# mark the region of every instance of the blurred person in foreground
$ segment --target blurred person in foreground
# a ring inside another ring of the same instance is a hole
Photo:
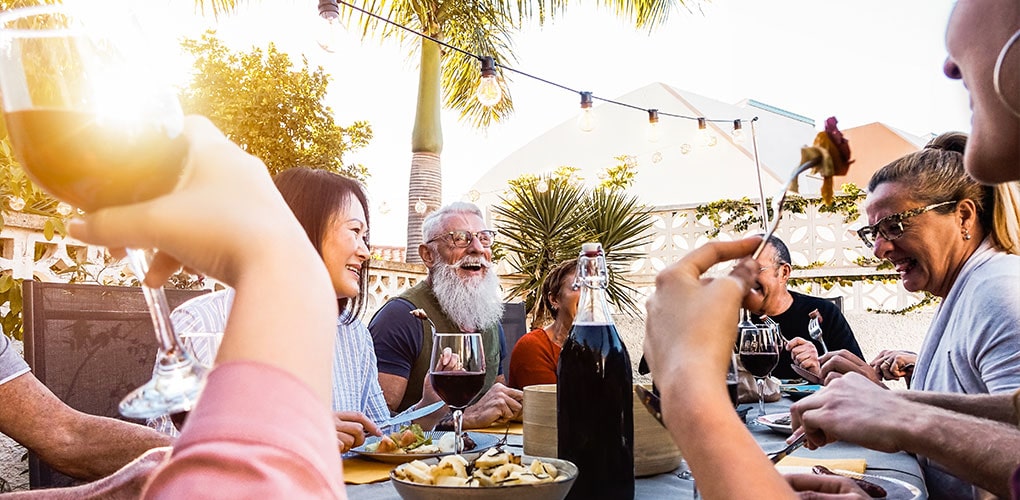
[[[751,254],[755,243],[709,243],[659,275],[649,308],[645,350],[656,380],[664,396],[662,413],[693,471],[704,470],[697,483],[706,498],[792,497],[794,493],[765,458],[747,451],[758,448],[748,432],[733,418],[724,383],[728,358],[734,339],[732,324],[756,266],[745,260],[728,278],[700,282],[700,275],[713,264]],[[1013,394],[975,395],[914,391],[887,391],[854,372],[844,376],[832,372],[825,389],[791,406],[795,436],[807,431],[811,447],[842,439],[887,452],[902,450],[927,456],[958,476],[1002,497],[1020,498],[1020,440]],[[949,55],[944,68],[949,78],[962,79],[972,96],[973,128],[963,163],[973,178],[986,183],[1016,182],[1020,177],[1020,3],[1013,0],[959,0],[951,14],[946,40]],[[801,482],[805,477],[790,477],[793,488],[822,488]],[[700,369],[715,375],[698,377]],[[679,324],[698,327],[678,329]]]
[[[792,270],[790,253],[787,246],[780,238],[773,235],[769,238],[765,248],[757,259],[760,269],[753,286],[755,300],[746,304],[750,312],[757,316],[767,315],[779,325],[785,344],[776,366],[770,375],[782,379],[805,378],[817,384],[818,380],[814,375],[818,373],[817,350],[808,331],[809,320],[813,317],[818,317],[823,332],[822,338],[830,350],[844,350],[859,357],[863,355],[851,328],[839,308],[830,301],[789,290],[788,283]]]
[[[369,225],[367,196],[360,182],[332,172],[302,167],[285,170],[274,177],[274,183],[307,235],[329,272],[341,314],[337,319],[332,401],[339,449],[345,452],[364,443],[366,435],[380,435],[388,430],[376,426],[389,418],[390,413],[379,385],[375,354],[370,333],[358,316],[365,302],[370,255],[368,245]],[[234,297],[234,290],[227,289],[191,299],[174,310],[171,316],[178,334],[224,331]],[[215,343],[206,336],[185,340],[200,362],[211,365],[216,356]],[[177,429],[169,416],[162,416],[149,423],[163,433],[177,435]]]
[[[429,275],[410,289],[386,302],[376,313],[369,325],[378,359],[379,381],[391,411],[402,411],[418,402],[427,403],[438,400],[428,381],[432,341],[431,324],[410,315],[411,310],[423,309],[438,332],[480,332],[485,351],[486,375],[480,399],[464,410],[463,425],[464,429],[485,427],[520,417],[523,395],[521,391],[505,386],[502,365],[507,349],[501,323],[503,309],[501,288],[492,259],[491,245],[496,233],[486,227],[480,208],[470,203],[455,202],[429,214],[422,223],[423,243],[417,248]],[[449,428],[453,421],[448,411],[439,423],[440,428]]]
[[[552,318],[554,322],[544,327],[537,327],[519,339],[512,351],[509,368],[509,385],[516,389],[522,389],[526,386],[540,384],[555,384],[557,380],[557,367],[561,349],[570,332],[577,309],[580,292],[579,286],[575,285],[575,280],[578,260],[574,258],[560,263],[548,273],[542,285],[539,300],[541,304],[537,317],[545,318],[545,310]]]
[[[336,293],[325,265],[271,180],[264,164],[232,143],[204,117],[186,117],[184,131],[190,149],[181,184],[171,193],[145,202],[98,210],[68,224],[69,234],[80,240],[117,249],[124,247],[158,248],[145,282],[158,287],[183,264],[232,286],[236,293],[216,361],[202,395],[169,456],[149,475],[143,498],[197,498],[205,496],[283,498],[345,498],[342,469],[331,410],[332,361],[338,311]],[[280,342],[281,331],[290,333],[287,341]],[[252,251],[251,241],[259,240],[258,251]]]

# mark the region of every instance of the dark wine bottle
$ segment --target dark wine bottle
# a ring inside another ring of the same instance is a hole
[[[580,254],[575,284],[581,286],[578,307],[571,331],[562,348],[558,364],[557,393],[558,456],[577,465],[579,473],[567,497],[571,499],[633,499],[635,492],[633,418],[633,391],[631,365],[628,353],[614,325],[607,300],[608,273],[601,245],[597,243],[585,243]]]

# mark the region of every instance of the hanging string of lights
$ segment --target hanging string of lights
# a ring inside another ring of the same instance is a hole
[[[319,45],[324,49],[331,52],[335,50],[335,33],[342,28],[339,19],[339,5],[343,5],[370,17],[438,44],[444,47],[480,61],[481,67],[481,78],[475,94],[480,103],[490,107],[499,103],[503,97],[496,73],[496,68],[532,79],[579,95],[581,111],[577,121],[579,129],[585,132],[593,131],[598,123],[592,106],[595,100],[640,111],[647,112],[649,127],[649,141],[655,142],[660,138],[659,124],[660,117],[678,118],[697,122],[699,139],[703,145],[714,146],[718,139],[708,131],[707,123],[732,123],[732,133],[734,141],[743,142],[744,136],[742,121],[756,121],[757,117],[750,119],[713,119],[668,112],[658,109],[650,109],[608,98],[600,97],[589,91],[581,91],[497,62],[490,56],[483,56],[475,54],[342,0],[319,0],[318,7],[319,16],[326,22],[325,35],[320,35]],[[752,138],[755,129],[752,125]]]

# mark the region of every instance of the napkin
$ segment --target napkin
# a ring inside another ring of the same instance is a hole
[[[519,422],[511,422],[508,424],[494,424],[490,427],[479,429],[472,429],[471,432],[475,432],[504,435],[505,433],[513,435],[523,435],[523,423]],[[509,433],[507,430],[509,424]]]
[[[376,461],[359,457],[343,458],[343,470],[344,482],[348,484],[365,484],[384,481],[389,479],[389,473],[396,465]]]
[[[866,469],[866,460],[862,458],[836,459],[825,459],[795,456],[788,456],[779,461],[777,466],[805,467],[811,467],[815,465],[821,465],[833,470],[841,470],[854,472],[863,474]]]

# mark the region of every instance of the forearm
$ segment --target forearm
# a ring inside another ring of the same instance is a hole
[[[722,378],[718,380],[718,387],[695,387],[706,384],[699,382],[690,385],[691,377],[663,387],[663,417],[674,440],[681,449],[697,481],[697,486],[706,498],[792,498],[796,495],[761,451],[760,447],[737,416],[725,391]]]
[[[1009,478],[1020,463],[1020,430],[1010,425],[929,406],[916,405],[916,409],[910,419],[898,427],[900,448],[905,451],[925,456],[958,477],[981,487],[1004,498],[1009,498]]]
[[[66,441],[61,440],[51,441],[36,450],[40,457],[55,469],[70,476],[90,481],[104,477],[116,471],[148,450],[172,445],[172,438],[147,427],[109,418],[81,414],[80,420],[76,421],[67,432]]]
[[[976,417],[1002,422],[1016,426],[1018,419],[1012,393],[986,394],[964,394],[923,391],[904,391],[904,397],[909,400]]]

